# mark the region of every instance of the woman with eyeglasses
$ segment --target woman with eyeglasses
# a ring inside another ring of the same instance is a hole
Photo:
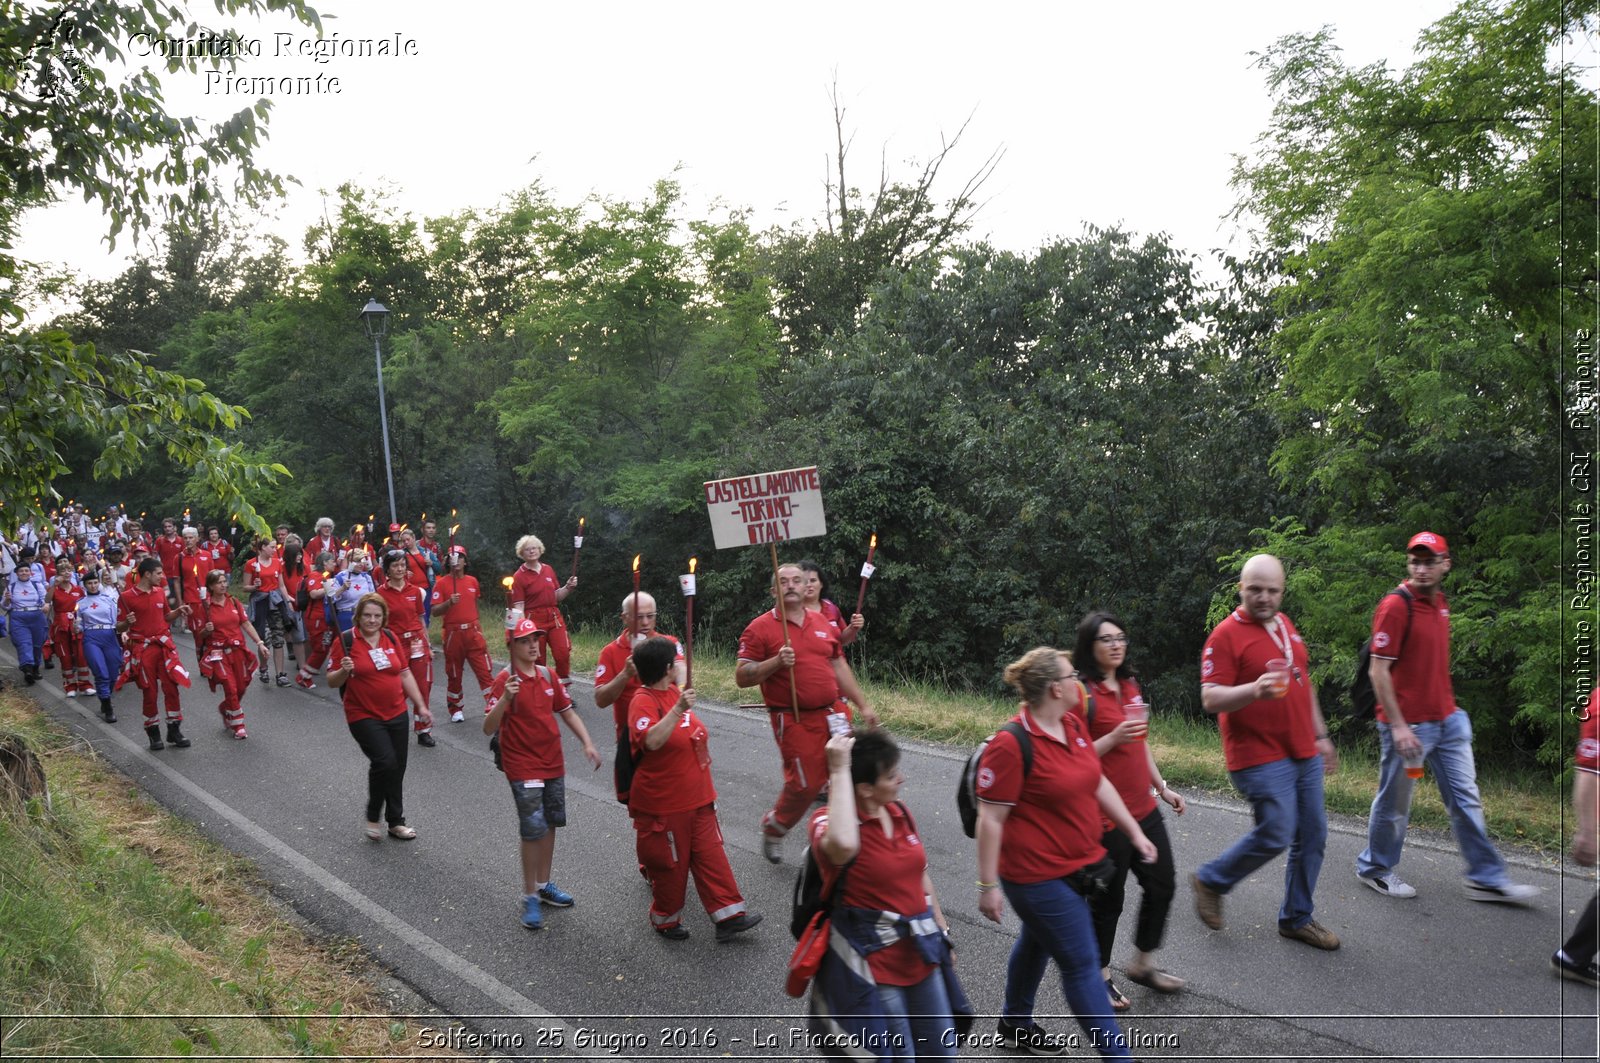
[[[1106,1058],[1131,1059],[1128,1043],[1115,1020],[1097,964],[1094,927],[1087,897],[1102,889],[1111,868],[1102,841],[1102,814],[1128,835],[1142,862],[1154,862],[1158,855],[1103,772],[1081,712],[1087,696],[1067,653],[1040,646],[1007,667],[1004,680],[1023,698],[1017,716],[986,745],[976,774],[979,911],[997,924],[1008,900],[1023,923],[1008,965],[1004,1001],[997,1029],[1003,1044],[1041,1056],[1065,1052],[1065,1038],[1047,1033],[1032,1017],[1035,999],[1049,960],[1054,959],[1061,975],[1065,997],[1092,1045]]]
[[[1183,797],[1166,785],[1148,742],[1148,708],[1127,654],[1128,637],[1120,620],[1108,612],[1093,612],[1078,625],[1074,658],[1095,706],[1087,722],[1103,771],[1157,853],[1154,863],[1137,863],[1127,835],[1107,825],[1101,840],[1114,867],[1105,892],[1089,900],[1099,948],[1102,975],[1113,1009],[1123,1012],[1131,1004],[1111,978],[1110,961],[1130,869],[1143,891],[1134,934],[1134,953],[1123,969],[1129,981],[1164,994],[1177,993],[1186,982],[1155,965],[1154,952],[1160,947],[1175,890],[1175,863],[1159,804],[1164,801],[1180,816],[1187,808]]]

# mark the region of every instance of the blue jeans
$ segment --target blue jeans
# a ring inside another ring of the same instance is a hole
[[[1105,1058],[1132,1059],[1111,1009],[1107,990],[1100,974],[1099,951],[1088,903],[1061,878],[1026,884],[1001,880],[1006,897],[1023,924],[1009,959],[1002,1016],[1023,1026],[1031,1021],[1038,988],[1042,981],[1048,960],[1054,959],[1062,976],[1064,995],[1080,1026]]]
[[[892,1050],[883,1054],[881,1059],[910,1060],[955,1058],[956,1042],[950,1004],[942,972],[934,969],[921,983],[909,986],[878,985],[877,990],[888,1026]]]
[[[1504,886],[1511,882],[1504,863],[1487,834],[1481,799],[1475,778],[1471,723],[1465,711],[1458,709],[1441,721],[1412,724],[1413,734],[1422,745],[1426,766],[1433,775],[1450,818],[1457,844],[1466,863],[1466,877],[1471,883],[1494,887]],[[1370,812],[1368,845],[1356,860],[1357,873],[1367,878],[1394,870],[1399,864],[1409,820],[1414,781],[1405,775],[1402,758],[1396,753],[1388,724],[1378,723],[1381,751],[1379,787]]]
[[[1295,929],[1310,923],[1314,907],[1313,895],[1324,858],[1327,829],[1324,795],[1324,765],[1320,755],[1299,760],[1286,758],[1229,773],[1233,784],[1252,804],[1256,827],[1217,858],[1201,866],[1196,873],[1201,882],[1222,895],[1227,893],[1239,882],[1287,848],[1284,898],[1278,919],[1281,929]]]

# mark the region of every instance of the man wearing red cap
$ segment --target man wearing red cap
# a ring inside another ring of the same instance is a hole
[[[442,611],[443,646],[447,686],[447,706],[452,722],[463,722],[463,682],[465,667],[470,665],[485,700],[485,714],[493,709],[491,669],[479,614],[480,586],[475,577],[465,574],[466,550],[461,545],[450,548],[450,569],[434,583],[431,606]]]
[[[1475,776],[1471,722],[1455,703],[1449,669],[1450,638],[1448,605],[1440,585],[1452,566],[1448,545],[1442,536],[1423,530],[1408,541],[1408,578],[1380,601],[1373,618],[1369,674],[1377,702],[1376,711],[1381,750],[1379,787],[1370,812],[1368,845],[1356,860],[1356,875],[1374,891],[1395,898],[1414,898],[1417,891],[1396,873],[1408,825],[1414,780],[1405,769],[1426,766],[1435,778],[1465,864],[1466,891],[1471,900],[1524,904],[1539,893],[1538,887],[1512,882],[1502,859],[1489,838]]]

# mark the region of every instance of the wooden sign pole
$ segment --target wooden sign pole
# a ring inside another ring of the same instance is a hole
[[[769,543],[769,548],[774,578],[773,586],[777,612],[783,634],[785,649],[792,649],[787,628],[788,624],[778,574],[779,567],[775,543]],[[797,688],[793,666],[788,667],[789,684],[791,691],[791,705],[798,725],[799,719]]]

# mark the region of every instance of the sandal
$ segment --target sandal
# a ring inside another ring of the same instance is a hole
[[[380,841],[384,832],[380,823],[370,821],[365,823],[364,832],[368,839],[374,841]]]
[[[400,840],[414,840],[417,836],[417,832],[412,828],[406,825],[402,824],[400,825],[393,825],[388,828],[388,832],[391,837]]]
[[[1153,967],[1141,972],[1126,971],[1125,974],[1129,981],[1163,994],[1173,994],[1182,990],[1187,983],[1184,979]]]
[[[1106,979],[1105,984],[1112,1009],[1116,1012],[1123,1012],[1129,1010],[1131,1003],[1127,997],[1121,992],[1112,980]]]

